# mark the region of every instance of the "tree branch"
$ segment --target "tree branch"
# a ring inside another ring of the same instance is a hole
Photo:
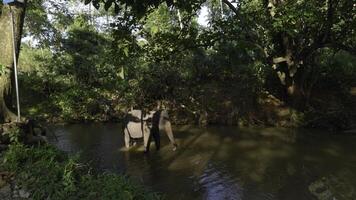
[[[333,0],[328,0],[327,2],[327,6],[328,6],[325,20],[325,24],[324,31],[321,36],[320,39],[320,43],[325,43],[329,40],[330,36],[331,30],[333,23],[334,19],[333,21],[334,16],[335,8],[337,5],[337,0],[335,3],[336,5],[334,5],[334,2]]]
[[[232,4],[232,3],[227,0],[223,0],[224,3],[238,16],[239,16],[239,12],[238,11]]]

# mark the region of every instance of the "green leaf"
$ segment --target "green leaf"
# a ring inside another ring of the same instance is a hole
[[[99,9],[100,6],[99,1],[93,1],[93,6],[97,9]]]
[[[114,0],[108,0],[107,2],[106,0],[104,7],[106,11],[111,7]],[[116,5],[116,4],[115,3],[115,5]]]
[[[91,3],[92,0],[84,0],[84,4],[86,5],[90,3]]]
[[[115,13],[119,13],[120,9],[119,5],[115,3],[114,6],[114,11]]]
[[[123,50],[126,57],[130,56],[129,55],[128,51],[129,52],[128,46],[127,48],[126,46]]]
[[[9,68],[8,70],[4,65],[0,64],[0,75],[4,74],[8,72],[9,72]]]

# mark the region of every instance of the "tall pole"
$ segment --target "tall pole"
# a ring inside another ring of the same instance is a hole
[[[14,23],[15,23],[12,9],[10,7],[11,19],[12,32],[13,48],[13,53],[14,65],[15,83],[16,94],[17,106],[17,122],[20,122],[21,117],[20,115],[20,111],[19,94],[18,84],[17,67],[16,49],[15,38],[15,32]]]
[[[223,11],[223,0],[220,0],[220,6],[221,16],[222,18],[224,14]]]

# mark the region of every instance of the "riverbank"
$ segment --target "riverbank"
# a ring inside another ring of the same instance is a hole
[[[1,152],[0,181],[0,199],[94,199],[145,199],[150,200],[163,198],[159,195],[148,191],[143,186],[139,186],[131,181],[125,176],[109,173],[94,173],[88,165],[79,162],[77,157],[71,157],[50,145],[43,145],[35,147],[30,147],[20,144],[9,145],[8,150]]]
[[[354,95],[343,99],[347,103],[338,102],[332,95],[327,97],[318,99],[312,102],[314,105],[305,110],[301,111],[293,108],[270,93],[265,92],[260,94],[259,98],[255,104],[240,108],[233,104],[230,100],[222,99],[219,100],[220,104],[215,106],[214,108],[198,109],[190,106],[177,103],[166,102],[172,123],[176,125],[199,125],[203,126],[212,125],[223,125],[245,127],[274,127],[297,128],[307,128],[320,129],[332,131],[347,131],[356,128],[356,109],[355,111],[356,99]],[[123,105],[116,103],[121,101],[116,100],[114,101],[106,101],[102,104],[97,102],[95,113],[91,107],[93,106],[83,105],[76,109],[61,109],[57,107],[49,101],[40,103],[29,103],[30,107],[24,107],[24,111],[25,115],[39,122],[48,123],[69,123],[116,122],[121,122],[125,115],[125,112],[128,108]]]

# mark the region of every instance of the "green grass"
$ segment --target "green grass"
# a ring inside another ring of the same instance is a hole
[[[2,161],[1,170],[6,170],[15,173],[16,184],[30,193],[33,199],[53,199],[51,200],[62,199],[70,200],[79,199],[91,199],[95,200],[100,199],[113,199],[117,200],[144,199],[150,200],[163,198],[159,195],[148,191],[144,188],[131,182],[127,177],[111,173],[92,173],[89,167],[78,162],[78,158],[69,156],[50,145],[46,145],[37,147],[27,147],[21,144],[13,144],[5,153]]]

